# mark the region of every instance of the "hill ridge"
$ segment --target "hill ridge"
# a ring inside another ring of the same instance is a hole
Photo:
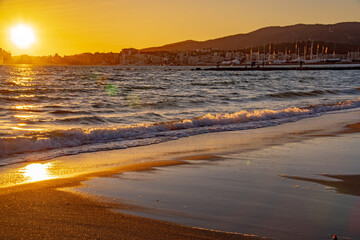
[[[153,47],[141,49],[141,51],[147,52],[158,51],[190,51],[198,49],[209,49],[232,50],[238,50],[248,48],[252,46],[259,46],[271,43],[283,43],[309,41],[317,41],[341,43],[360,46],[360,22],[342,22],[334,24],[305,24],[299,23],[299,24],[283,26],[270,26],[257,29],[248,33],[243,33],[220,37],[203,41],[198,41],[189,39],[184,41],[172,43],[157,47]]]

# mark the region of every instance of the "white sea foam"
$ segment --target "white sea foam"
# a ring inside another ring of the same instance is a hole
[[[360,107],[360,98],[333,104],[310,106],[306,108],[302,108],[294,107],[281,110],[272,110],[268,109],[249,111],[242,111],[230,114],[206,114],[205,116],[192,119],[186,119],[179,121],[150,124],[141,124],[124,127],[114,128],[80,129],[76,129],[49,131],[41,133],[30,133],[17,137],[0,139],[0,157],[5,158],[14,154],[21,154],[29,152],[35,152],[56,149],[61,149],[61,153],[56,155],[65,155],[79,152],[94,151],[104,148],[103,144],[106,144],[106,149],[124,148],[160,142],[186,136],[204,133],[247,129],[256,128],[284,123],[285,122],[295,121],[303,118],[316,116],[324,113],[333,111]],[[81,147],[81,149],[74,150],[73,147]],[[94,144],[98,144],[98,147],[94,147]],[[67,148],[73,148],[67,152]],[[0,164],[6,164],[4,161]]]

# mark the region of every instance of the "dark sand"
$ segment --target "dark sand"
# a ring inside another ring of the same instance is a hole
[[[360,123],[356,123],[352,124],[346,125],[346,129],[343,131],[338,133],[341,133],[339,134],[350,133],[355,133],[360,132]]]
[[[176,161],[168,161],[166,162],[155,162],[135,165],[89,175],[81,176],[65,179],[50,180],[8,188],[2,188],[0,194],[0,239],[260,239],[259,237],[237,234],[226,233],[188,227],[156,220],[132,216],[115,212],[110,210],[114,208],[128,208],[119,204],[102,203],[84,195],[80,195],[61,190],[61,188],[73,187],[79,185],[84,181],[94,177],[109,176],[115,172],[148,170],[154,167],[182,164],[184,162]]]
[[[335,175],[324,174],[320,175],[323,176],[331,178],[335,180],[342,180],[340,181],[322,180],[313,178],[309,178],[296,176],[282,176],[289,179],[299,180],[302,181],[311,182],[335,188],[336,191],[341,194],[344,194],[356,196],[360,196],[360,175]]]

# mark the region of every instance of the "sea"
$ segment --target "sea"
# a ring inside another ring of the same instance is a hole
[[[198,134],[259,128],[277,125],[322,115],[341,110],[360,107],[360,70],[330,71],[272,71],[268,72],[254,71],[194,71],[192,67],[143,66],[46,66],[24,65],[1,65],[0,73],[0,167],[17,163],[47,160],[61,156],[149,145]]]

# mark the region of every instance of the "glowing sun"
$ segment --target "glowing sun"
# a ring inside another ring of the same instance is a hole
[[[17,47],[22,49],[26,49],[30,47],[34,44],[36,39],[35,36],[33,29],[31,27],[21,24],[20,23],[19,25],[12,27],[10,33],[11,40]]]

